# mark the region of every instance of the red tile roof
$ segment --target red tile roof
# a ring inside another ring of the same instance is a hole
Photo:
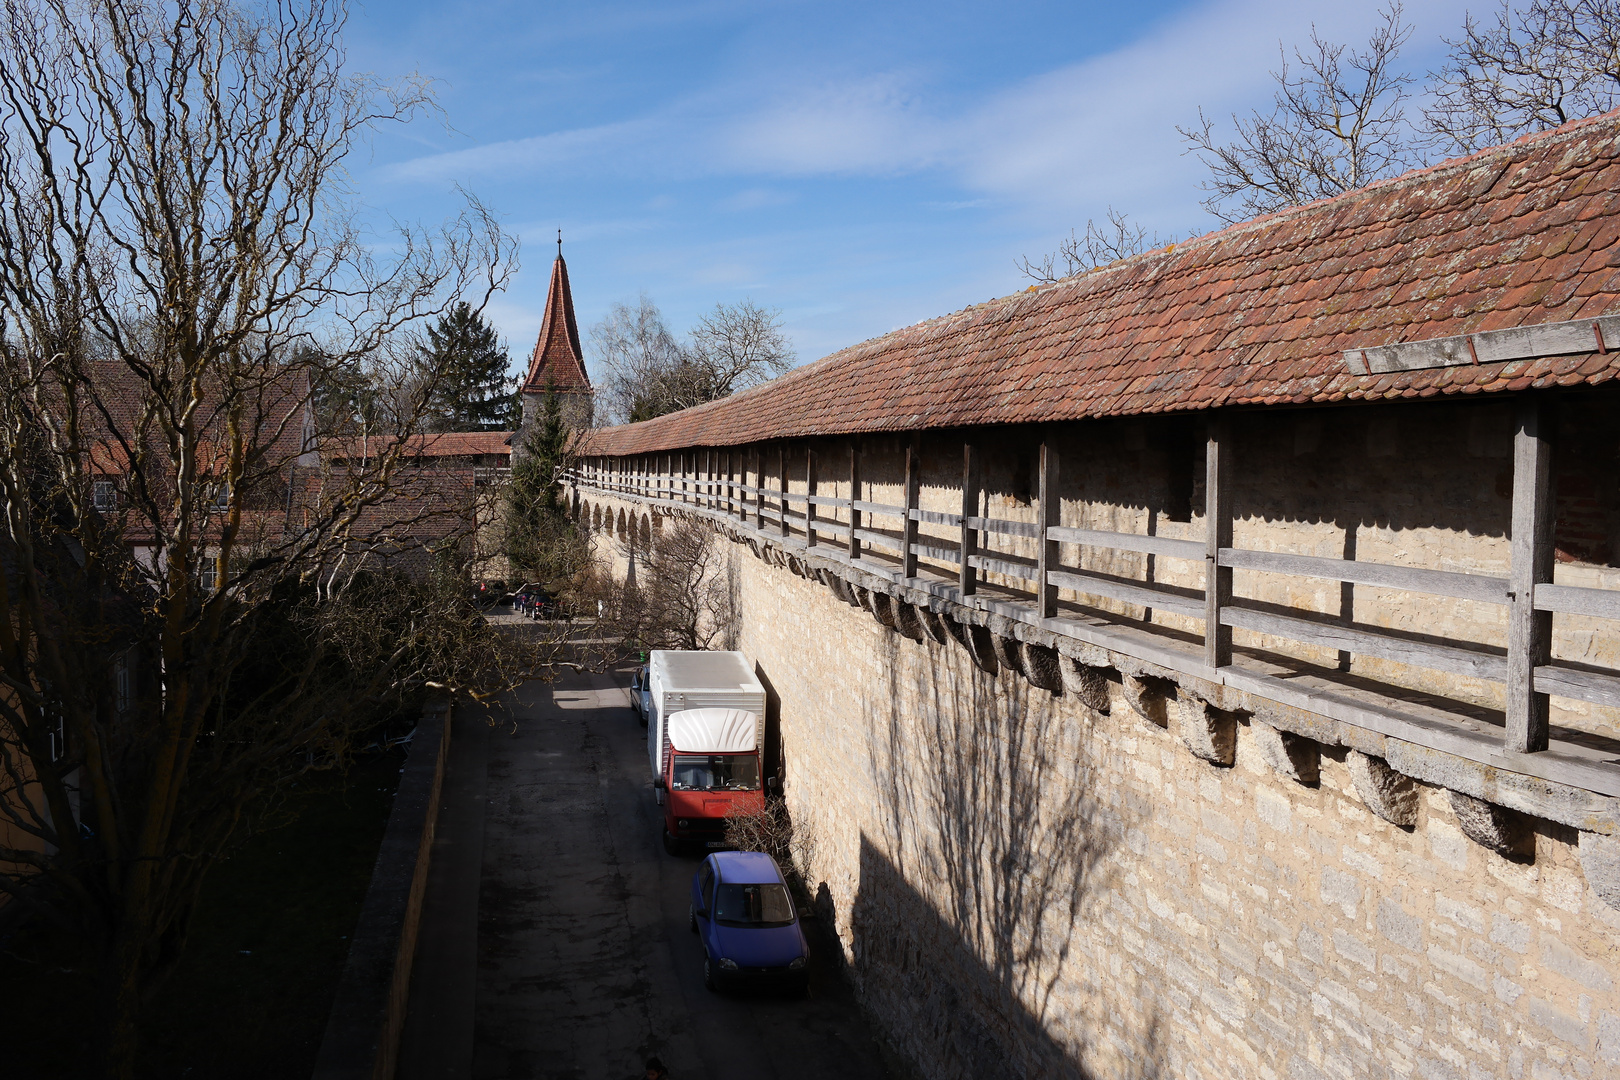
[[[532,354],[528,374],[521,391],[527,393],[543,393],[548,387],[565,392],[590,392],[591,386],[585,369],[565,262],[560,251],[554,263],[541,330]]]
[[[645,422],[587,433],[585,451],[613,455],[791,437],[1062,420],[1246,405],[1395,399],[1603,383],[1620,371],[1620,351],[1366,375],[1350,374],[1342,350],[1610,314],[1620,310],[1620,120],[1619,110],[1333,198],[1277,213],[1059,282],[988,302],[849,347],[743,394]]]

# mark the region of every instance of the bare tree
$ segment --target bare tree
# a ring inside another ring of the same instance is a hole
[[[590,601],[600,601],[604,617],[599,637],[610,638],[636,648],[698,650],[728,647],[736,626],[735,585],[726,559],[720,557],[716,535],[710,526],[670,518],[647,544],[633,526],[621,540],[621,554],[640,563],[636,578],[616,583],[601,563],[585,595]],[[606,536],[598,537],[598,543],[615,542],[611,526]]]
[[[403,230],[392,261],[378,262],[345,200],[344,159],[376,123],[405,120],[432,104],[420,79],[389,86],[344,71],[342,0],[38,0],[0,6],[0,755],[0,888],[75,930],[102,978],[93,1028],[101,1076],[132,1075],[141,1004],[179,957],[205,870],[238,833],[245,807],[300,769],[341,760],[356,729],[425,685],[480,690],[509,679],[506,654],[468,609],[455,529],[434,533],[432,572],[406,578],[381,561],[409,537],[412,517],[444,511],[444,493],[401,483],[401,457],[441,374],[422,379],[380,414],[392,435],[339,470],[316,468],[320,447],[310,421],[320,387],[417,368],[420,327],[464,298],[481,307],[511,272],[513,248],[477,203],[442,231]]]
[[[690,333],[691,343],[688,352],[688,364],[694,376],[690,385],[681,387],[683,408],[728,396],[770,380],[790,370],[797,358],[781,326],[781,313],[774,309],[765,309],[746,299],[732,304],[717,303],[713,311],[700,319]]]
[[[608,421],[615,423],[636,422],[721,398],[771,379],[791,368],[796,358],[781,326],[780,313],[745,300],[734,304],[719,304],[692,329],[689,342],[679,342],[668,329],[661,312],[644,293],[634,307],[618,302],[591,331],[601,370],[601,396]]]
[[[1412,78],[1395,67],[1398,54],[1412,33],[1398,1],[1380,11],[1381,20],[1362,52],[1320,39],[1313,26],[1310,49],[1293,51],[1298,74],[1292,73],[1284,50],[1280,69],[1272,73],[1278,85],[1271,114],[1252,113],[1248,119],[1231,117],[1238,136],[1234,142],[1222,142],[1213,122],[1200,109],[1198,126],[1177,130],[1210,170],[1205,207],[1221,219],[1233,222],[1352,190],[1410,168],[1418,159],[1406,121],[1405,107]]]
[[[1440,72],[1432,74],[1434,100],[1424,116],[1426,128],[1448,152],[1465,153],[1507,142],[1520,135],[1556,127],[1568,121],[1607,112],[1620,104],[1620,4],[1612,0],[1532,0],[1528,8],[1517,14],[1506,0],[1491,22],[1478,22],[1469,14],[1461,40],[1446,40],[1452,51]]]
[[[1116,211],[1110,206],[1107,212],[1107,228],[1099,227],[1093,219],[1088,219],[1083,236],[1071,231],[1071,236],[1061,243],[1057,252],[1048,254],[1037,263],[1026,257],[1022,259],[1018,269],[1023,275],[1041,284],[1049,284],[1086,271],[1163,246],[1165,242],[1155,233],[1150,237],[1145,227],[1131,223],[1126,214]]]
[[[599,362],[599,400],[606,419],[617,424],[652,417],[668,411],[665,386],[669,372],[680,366],[684,350],[669,329],[658,306],[643,292],[633,306],[622,302],[613,304],[604,318],[591,329],[591,338]]]

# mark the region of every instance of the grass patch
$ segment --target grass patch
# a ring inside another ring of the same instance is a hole
[[[207,876],[183,961],[143,1017],[142,1077],[266,1080],[310,1075],[384,830],[404,758],[402,749],[359,762],[345,775],[313,774],[287,797],[291,820],[255,835]],[[74,950],[58,931],[36,919],[0,949],[0,1045],[6,1046],[4,1072],[9,1080],[59,1077],[77,1072],[93,989],[89,976],[60,962]]]

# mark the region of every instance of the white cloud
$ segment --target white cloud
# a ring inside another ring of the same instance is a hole
[[[1140,38],[1115,50],[1005,87],[978,102],[953,106],[927,76],[912,72],[880,72],[780,89],[763,100],[755,80],[719,84],[629,120],[421,157],[390,169],[397,180],[437,180],[530,172],[678,178],[698,176],[888,176],[931,170],[1032,219],[1119,206],[1148,221],[1164,215],[1183,218],[1201,169],[1174,129],[1194,122],[1200,105],[1214,118],[1268,103],[1279,40],[1303,44],[1313,24],[1329,39],[1362,42],[1376,17],[1370,5],[1322,4],[1313,11],[1293,0],[1217,0],[1164,20]],[[1407,5],[1408,17],[1419,23],[1417,41],[1431,41],[1460,23],[1463,6],[1458,0],[1418,0]]]

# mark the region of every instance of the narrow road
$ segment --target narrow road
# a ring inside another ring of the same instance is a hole
[[[701,985],[702,948],[687,926],[689,885],[699,857],[674,858],[662,852],[657,811],[648,788],[644,730],[628,706],[627,675],[568,675],[555,684],[528,683],[489,726],[484,717],[458,716],[436,838],[399,1071],[402,1080],[639,1079],[645,1059],[656,1054],[670,1067],[672,1080],[836,1077],[885,1078],[878,1050],[824,943],[816,940],[812,991],[808,999],[716,995]]]

